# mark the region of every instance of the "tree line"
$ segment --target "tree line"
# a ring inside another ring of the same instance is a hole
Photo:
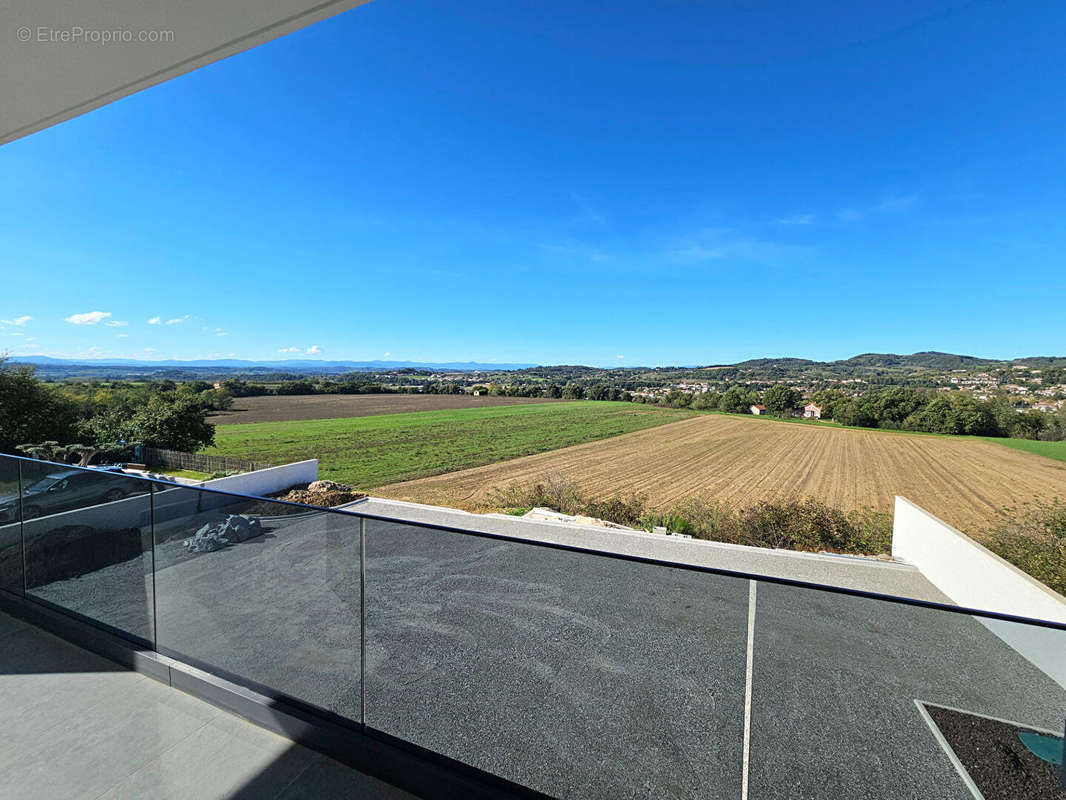
[[[51,384],[38,379],[32,366],[8,364],[0,357],[0,452],[13,453],[35,452],[32,447],[51,442],[49,449],[57,453],[57,447],[83,445],[121,458],[136,444],[193,452],[214,442],[214,426],[206,421],[209,412],[232,402],[232,398],[202,381],[179,383],[168,381],[118,384],[106,387],[77,384]]]
[[[64,446],[84,445],[117,451],[134,443],[192,452],[214,443],[214,427],[206,419],[211,412],[231,408],[235,397],[273,395],[400,393],[461,394],[477,390],[478,394],[576,400],[633,402],[746,415],[754,404],[764,405],[768,415],[785,418],[796,414],[806,399],[799,391],[782,382],[761,390],[746,384],[735,384],[721,391],[691,392],[676,388],[652,396],[597,380],[548,381],[535,383],[483,383],[471,387],[455,381],[425,379],[399,387],[383,384],[378,376],[358,374],[336,378],[293,378],[270,384],[228,378],[217,385],[200,380],[117,381],[104,383],[46,383],[37,377],[32,366],[9,364],[0,359],[0,452],[18,452],[18,446],[52,441]],[[833,387],[814,392],[809,399],[821,407],[821,417],[849,426],[959,434],[1054,440],[1066,440],[1066,408],[1054,414],[1016,408],[1014,399],[1004,394],[982,401],[961,390],[945,393],[920,388],[896,386],[870,389],[856,396]]]
[[[949,434],[1055,440],[1066,439],[1066,409],[1053,414],[1030,409],[1018,409],[1010,395],[1003,394],[981,401],[967,392],[957,391],[946,393],[906,387],[886,387],[854,396],[837,389],[824,389],[813,393],[810,401],[821,408],[820,417],[850,426]],[[800,392],[784,384],[778,384],[761,392],[741,386],[732,386],[723,393],[711,392],[695,394],[673,391],[666,395],[662,402],[673,406],[716,410],[731,413],[747,413],[754,404],[762,404],[770,416],[787,417],[798,411],[803,399]]]
[[[274,384],[256,384],[234,379],[222,380],[220,392],[237,397],[259,395],[402,393],[459,394],[474,391],[481,395],[647,403],[678,408],[748,414],[752,405],[763,405],[770,416],[789,417],[797,413],[807,399],[799,390],[781,382],[762,390],[747,384],[733,384],[722,391],[694,392],[674,388],[662,394],[648,395],[627,387],[594,380],[501,383],[493,382],[469,386],[457,382],[432,380],[400,387],[388,386],[371,377],[354,376],[341,379],[304,379],[284,381]],[[821,407],[821,417],[850,426],[952,434],[1056,440],[1066,439],[1066,409],[1054,414],[1016,407],[1014,398],[1004,393],[987,400],[978,400],[965,391],[939,392],[925,388],[891,386],[873,387],[856,396],[835,388],[820,389],[810,396],[810,401]]]

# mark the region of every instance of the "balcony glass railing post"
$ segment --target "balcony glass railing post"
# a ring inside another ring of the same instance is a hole
[[[4,458],[0,462],[0,588],[20,595],[24,594],[24,556],[22,546],[21,513],[20,501],[21,495],[20,462]]]

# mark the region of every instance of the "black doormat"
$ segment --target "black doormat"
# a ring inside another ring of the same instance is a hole
[[[954,753],[986,800],[1066,800],[1066,790],[1060,785],[1059,768],[1033,754],[1019,738],[1019,732],[1033,730],[1010,723],[927,704],[923,704],[929,715]]]

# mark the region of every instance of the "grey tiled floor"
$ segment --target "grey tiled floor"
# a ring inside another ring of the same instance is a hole
[[[280,798],[347,798],[362,800],[404,800],[412,796],[194,698],[81,649],[10,616],[0,613],[0,798],[56,798],[169,798]]]

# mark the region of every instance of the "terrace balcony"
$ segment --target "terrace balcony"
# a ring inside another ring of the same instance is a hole
[[[660,537],[588,531],[581,540],[547,523],[529,535],[498,521],[369,503],[349,509],[325,509],[2,455],[0,462],[0,693],[5,703],[5,742],[0,751],[0,795],[34,797],[846,797],[887,798],[1058,797],[1066,689],[1054,664],[1066,651],[1066,624],[956,606],[914,567],[865,559],[757,552]]]
[[[253,798],[551,797],[592,798],[1062,798],[1062,736],[1066,702],[1066,618],[954,602],[943,586],[980,582],[961,561],[935,581],[911,564],[764,551],[588,529],[579,532],[376,502],[349,509],[328,509],[0,455],[0,798],[224,797]],[[21,44],[3,49],[1,145],[361,4],[362,0],[193,2],[79,4],[33,2],[5,4],[6,22]],[[92,31],[166,27],[166,39],[134,46],[33,46],[39,29],[63,31],[73,25]]]

